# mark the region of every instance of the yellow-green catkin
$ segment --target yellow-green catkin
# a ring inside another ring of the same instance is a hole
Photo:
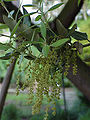
[[[73,51],[72,58],[73,70],[73,75],[76,75],[77,73],[77,61],[76,63],[77,59],[77,55],[76,51]]]
[[[65,65],[64,67],[65,67],[64,75],[67,76],[69,68],[70,68],[70,64],[71,60],[70,61],[71,54],[71,50],[67,48],[66,49],[64,52]]]
[[[49,102],[53,103],[54,107],[53,105],[52,111],[53,110],[52,114],[55,115],[56,113],[56,109],[55,104],[56,106],[55,99],[60,99],[60,95],[61,91],[60,92],[61,84],[61,74],[63,69],[62,68],[63,62],[65,62],[65,70],[66,74],[65,74],[66,76],[69,68],[71,51],[72,50],[66,49],[66,51],[64,52],[60,51],[60,56],[59,58],[57,52],[55,48],[52,48],[52,49],[49,53],[47,57],[45,57],[42,55],[39,56],[39,57],[32,61],[27,62],[26,68],[25,66],[24,70],[26,74],[25,77],[25,81],[21,89],[24,90],[26,87],[28,91],[28,103],[31,104],[32,104],[32,114],[38,114],[40,111],[42,104],[42,103],[44,96],[46,96],[48,101]],[[47,106],[46,111],[46,112],[44,120],[47,120],[48,118],[48,112],[49,108]],[[17,85],[17,93],[19,93],[18,91],[20,86],[19,85],[19,77],[21,76],[18,76]],[[20,64],[19,67],[19,73],[21,69],[21,68]],[[75,66],[74,68],[74,73],[75,71]],[[75,56],[74,53],[73,56]]]

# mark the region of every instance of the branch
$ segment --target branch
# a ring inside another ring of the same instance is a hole
[[[10,83],[13,71],[14,71],[15,63],[16,63],[16,59],[14,59],[13,63],[11,63],[7,70],[7,72],[2,84],[2,86],[0,96],[0,119],[1,117],[1,116],[3,108],[5,101],[8,90]]]
[[[83,47],[89,47],[90,45],[90,43],[83,45]]]
[[[78,4],[78,0],[68,0],[68,1],[65,6],[61,12],[58,16],[58,17],[54,19],[55,20],[51,22],[50,25],[53,30],[54,31],[58,30],[56,28],[56,20],[59,19],[64,26],[65,28],[69,28],[72,23],[74,20],[76,16],[79,12],[84,2],[84,0],[81,0],[79,6]]]

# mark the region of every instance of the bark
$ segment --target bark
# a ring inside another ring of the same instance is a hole
[[[13,72],[15,67],[16,59],[14,59],[13,64],[12,62],[7,70],[7,72],[2,84],[2,86],[0,96],[0,119],[2,114],[2,113],[5,101],[8,90],[11,80]],[[18,9],[17,7],[10,2],[6,2],[5,4],[9,12],[13,10],[15,10],[15,13],[17,13]],[[3,19],[3,15],[7,15],[7,13],[3,7],[2,7],[0,3],[0,23],[4,23]],[[19,10],[18,19],[22,14]],[[15,18],[15,14],[14,15]]]
[[[5,101],[8,90],[10,83],[13,71],[14,71],[15,63],[16,63],[16,59],[14,59],[13,63],[11,63],[7,70],[7,72],[2,84],[2,86],[0,96],[0,119],[1,117],[1,116],[3,108]]]
[[[73,68],[72,63],[70,68],[67,76],[70,81],[84,94],[89,101],[90,101],[90,66],[86,65],[78,56],[77,59],[77,63],[76,61],[77,67],[77,74],[75,75],[74,76],[72,70],[73,72],[73,69],[72,66]]]
[[[56,31],[56,19],[59,19],[61,22],[65,27],[65,28],[69,28],[71,24],[72,24],[75,19],[76,16],[80,10],[84,2],[84,0],[81,0],[80,4],[78,6],[78,0],[68,0],[68,1],[65,6],[61,12],[58,16],[58,17],[54,19],[55,20],[51,22],[50,25],[53,30]]]

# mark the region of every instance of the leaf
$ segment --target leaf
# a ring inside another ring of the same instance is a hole
[[[19,64],[21,64],[23,60],[23,55],[22,53],[19,60]]]
[[[7,44],[0,43],[0,50],[7,50],[11,48],[12,47]]]
[[[27,4],[22,6],[26,7],[36,7],[36,5],[30,4]]]
[[[83,33],[81,32],[76,31],[71,34],[71,35],[74,39],[79,40],[88,40],[88,37],[86,33]]]
[[[1,24],[0,27],[0,29],[4,29],[8,28],[8,26],[4,24]]]
[[[13,10],[8,14],[8,18],[9,18],[13,15],[15,11]]]
[[[5,23],[10,29],[12,31],[16,24],[16,21],[11,18],[6,17],[8,16],[3,15],[3,19]]]
[[[19,36],[23,37],[29,41],[31,40],[33,33],[34,30],[33,30],[29,27],[26,26],[28,25],[22,24],[18,27],[17,32],[17,36]]]
[[[29,16],[25,16],[23,19],[23,24],[26,24],[27,26],[31,26],[31,21],[30,14]],[[25,15],[29,13],[27,11],[22,5],[23,11],[24,16]]]
[[[90,62],[90,54],[89,56],[85,56],[84,61],[86,62]]]
[[[60,20],[57,19],[56,22],[57,32],[58,30],[59,35],[61,35],[61,37],[66,37],[68,35],[68,31],[60,21]]]
[[[58,47],[61,46],[70,40],[69,38],[63,38],[65,39],[61,39],[57,41],[50,45],[50,46],[54,47]]]
[[[72,25],[74,26],[69,30],[68,36],[71,36],[69,35],[73,34],[73,31],[74,33],[76,28],[77,30],[77,24]]]
[[[44,23],[42,21],[41,23],[40,30],[43,37],[44,38],[46,38],[46,27]]]
[[[40,52],[37,48],[37,46],[36,48],[33,44],[31,47],[32,54],[33,56],[37,56],[41,53]]]
[[[27,56],[23,56],[27,59],[29,60],[33,60],[37,57],[35,57],[31,55],[32,56],[29,55]]]
[[[35,21],[39,21],[41,19],[41,15],[38,15],[35,19]]]
[[[45,43],[44,38],[43,40],[40,36],[39,41],[42,43],[39,43],[42,48],[44,45],[44,41]]]
[[[19,25],[21,21],[21,19],[20,19],[13,29],[13,31],[11,33],[11,37],[15,34]]]
[[[42,50],[43,55],[46,57],[47,57],[50,49],[50,46],[49,45],[45,45]]]
[[[81,0],[78,0],[78,7],[80,4]]]
[[[0,59],[5,60],[7,60],[11,58],[11,53],[8,53],[4,56],[0,57]]]
[[[51,7],[48,11],[51,11],[58,8],[65,3],[59,3]]]

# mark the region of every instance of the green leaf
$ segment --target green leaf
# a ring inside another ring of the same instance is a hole
[[[4,29],[8,28],[8,26],[4,24],[1,24],[0,27],[0,29]]]
[[[85,56],[84,61],[86,62],[90,62],[90,54],[89,56]]]
[[[39,21],[41,19],[41,15],[38,15],[35,19],[35,21]]]
[[[63,38],[65,39],[61,39],[57,41],[50,45],[50,46],[54,47],[58,47],[63,45],[71,39],[68,38]]]
[[[76,31],[71,34],[71,35],[74,39],[79,40],[88,40],[88,37],[86,33],[78,32]]]
[[[80,5],[80,1],[82,0],[78,0],[78,7]]]
[[[36,57],[32,55],[28,55],[23,57],[27,58],[25,59],[31,60],[35,60]]]
[[[23,60],[23,56],[24,57],[22,53],[19,60],[19,64],[21,64]]]
[[[29,16],[25,16],[23,19],[23,24],[26,24],[27,26],[31,26],[31,21],[30,14]],[[28,14],[27,10],[23,7],[22,6],[23,10],[23,14],[25,15]]]
[[[33,44],[31,47],[32,54],[33,56],[37,56],[41,53],[40,52]]]
[[[21,21],[21,19],[20,19],[13,29],[13,31],[11,33],[11,37],[15,34],[19,25]]]
[[[73,33],[73,31],[74,33],[76,28],[77,30],[77,24],[72,25],[74,26],[69,30],[68,36],[72,35]]]
[[[58,8],[65,3],[59,3],[51,7],[48,11],[51,11]]]
[[[46,27],[44,23],[42,21],[41,23],[40,30],[43,37],[44,38],[46,38]]]
[[[15,11],[13,10],[8,14],[8,19],[9,17],[10,19],[11,15],[12,17]]]
[[[11,53],[8,53],[4,56],[0,57],[0,59],[5,60],[7,60],[11,58]]]
[[[12,47],[7,44],[0,43],[0,50],[7,50],[11,48]]]
[[[16,24],[16,21],[11,18],[6,17],[8,16],[3,15],[3,19],[5,23],[10,29],[12,31]]]
[[[21,24],[18,28],[16,32],[17,32],[17,36],[23,37],[27,39],[28,41],[31,40],[33,33],[34,29],[33,31],[30,27],[26,27],[28,26],[24,24]]]
[[[68,35],[68,31],[60,21],[60,20],[57,19],[56,22],[57,32],[58,30],[59,35],[61,35],[61,37],[66,37]]]
[[[47,57],[50,49],[50,46],[49,45],[45,45],[42,50],[43,55],[46,57]]]
[[[36,7],[36,5],[30,4],[27,4],[22,6],[26,7]]]

